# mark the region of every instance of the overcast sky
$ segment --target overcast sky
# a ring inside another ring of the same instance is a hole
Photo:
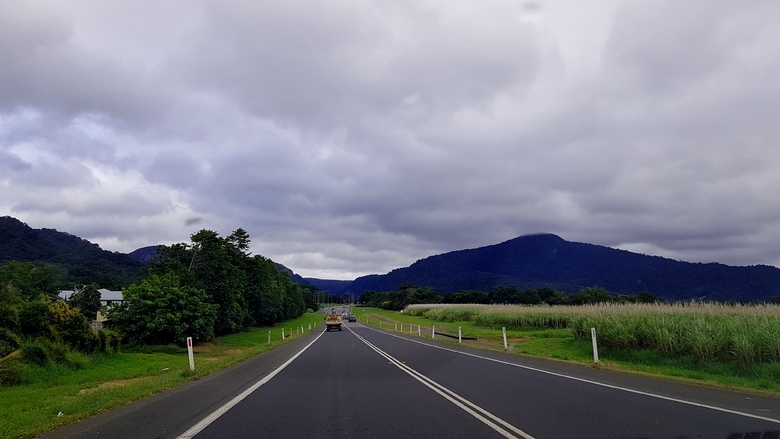
[[[627,1],[372,1],[131,1],[0,1],[0,215],[11,215],[36,228],[53,228],[86,238],[109,250],[127,252],[143,246],[189,241],[189,234],[206,227],[226,236],[240,226],[250,232],[253,253],[270,257],[304,276],[339,279],[389,271],[430,255],[498,243],[525,234],[547,232],[569,239],[695,262],[720,262],[732,265],[780,264],[780,4],[776,1],[689,0]]]

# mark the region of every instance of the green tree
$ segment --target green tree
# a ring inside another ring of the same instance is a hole
[[[469,303],[474,304],[478,304],[487,303],[488,294],[482,291],[462,290],[445,295],[442,301],[444,303],[454,303],[465,304]]]
[[[611,302],[613,298],[605,289],[597,286],[592,287],[588,287],[581,290],[576,294],[569,297],[569,303],[573,305],[595,304],[596,303]]]
[[[70,298],[71,305],[79,309],[82,315],[88,320],[94,320],[101,307],[101,295],[96,284],[88,284],[90,285],[75,286],[74,293]]]
[[[25,302],[22,306],[19,313],[19,323],[22,334],[31,338],[39,337],[52,338],[53,334],[49,321],[49,308],[44,300],[37,300],[30,302]]]
[[[208,230],[201,230],[191,237],[193,246],[197,253],[194,257],[196,286],[206,291],[214,303],[219,305],[215,329],[216,334],[225,334],[238,332],[251,323],[247,304],[243,293],[247,286],[246,273],[242,268],[241,259],[247,256],[227,240],[220,237],[216,232]]]
[[[564,305],[568,304],[568,296],[564,292],[558,291],[554,291],[549,295],[542,300],[549,305]]]
[[[488,302],[494,304],[514,304],[520,302],[520,294],[516,287],[512,286],[506,286],[500,285],[492,288],[488,296]]]
[[[109,317],[117,331],[121,333],[126,342],[132,345],[177,343],[183,346],[188,336],[199,341],[206,341],[213,338],[218,306],[209,302],[209,298],[205,291],[188,286],[182,286],[176,273],[171,272],[160,276],[153,274],[138,284],[133,284],[124,291],[124,302],[113,307],[108,311]]]
[[[264,326],[273,324],[285,318],[284,298],[286,293],[282,283],[280,273],[272,261],[261,256],[257,255],[249,259],[246,264],[247,272],[247,281],[246,298],[248,305],[248,310],[255,324]]]
[[[41,296],[56,298],[57,294],[58,286],[61,282],[62,276],[62,271],[61,267],[50,264],[36,264],[29,262],[10,261],[0,265],[0,285],[10,285],[19,290],[23,299],[27,301],[32,301],[36,300]]]
[[[538,293],[535,289],[528,288],[524,292],[520,294],[519,303],[532,305],[541,304],[542,300]]]

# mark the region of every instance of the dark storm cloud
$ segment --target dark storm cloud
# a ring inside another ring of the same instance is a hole
[[[119,250],[184,240],[202,226],[226,234],[242,226],[253,237],[253,252],[269,256],[305,275],[346,278],[397,268],[434,253],[492,244],[526,233],[553,232],[566,238],[688,260],[780,264],[780,209],[775,201],[778,186],[780,83],[777,79],[780,7],[774,2],[689,1],[517,2],[503,1],[393,4],[377,2],[143,2],[122,6],[86,0],[73,5],[27,2],[0,9],[0,214],[14,214],[36,227],[57,227]]]

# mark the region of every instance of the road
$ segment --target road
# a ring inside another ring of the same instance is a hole
[[[780,438],[780,398],[765,397],[677,383],[545,360],[453,347],[351,323],[340,332],[314,333],[227,370],[173,390],[65,428],[46,437],[52,439],[105,437],[116,438],[332,438],[346,437],[365,438],[494,438],[509,437],[542,438]]]

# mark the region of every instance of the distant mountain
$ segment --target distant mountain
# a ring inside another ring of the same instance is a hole
[[[780,269],[765,265],[736,267],[715,263],[690,263],[654,256],[649,256],[592,244],[569,242],[553,234],[524,235],[499,244],[473,249],[456,251],[422,259],[408,267],[396,269],[387,274],[360,277],[335,293],[349,290],[358,294],[366,290],[384,291],[397,290],[402,283],[413,283],[443,293],[465,290],[477,290],[488,291],[496,285],[513,285],[521,289],[547,286],[566,292],[573,293],[585,287],[598,285],[613,293],[634,294],[647,291],[664,298],[675,300],[698,299],[721,300],[769,300],[771,296],[780,295]]]
[[[344,291],[344,287],[350,284],[353,281],[339,280],[333,280],[313,278],[305,278],[295,273],[287,267],[279,263],[275,263],[276,267],[281,271],[286,271],[289,275],[291,280],[302,285],[314,285],[318,290],[323,291],[336,292],[340,293]]]
[[[144,265],[145,265],[152,261],[157,255],[157,251],[158,245],[154,245],[137,249],[132,252],[127,254],[128,257]]]
[[[320,291],[327,291],[334,294],[341,294],[349,291],[348,286],[353,282],[348,280],[333,280],[314,278],[303,278],[304,284],[308,284],[316,286]]]
[[[292,281],[301,284],[307,284],[309,283],[304,280],[304,278],[299,275],[295,274],[292,270],[283,265],[279,263],[274,262],[275,265],[278,270],[281,271],[287,272],[289,276]]]
[[[62,265],[66,271],[65,277],[67,282],[86,283],[96,282],[102,288],[119,289],[139,280],[143,274],[142,264],[132,259],[125,254],[103,250],[98,245],[73,235],[52,229],[33,229],[23,222],[9,216],[2,216],[0,220],[0,263],[13,260],[24,262],[49,263]]]

